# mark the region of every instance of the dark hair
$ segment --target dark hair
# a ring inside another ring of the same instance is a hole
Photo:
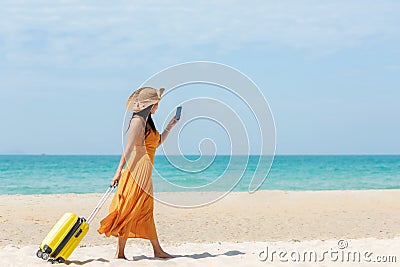
[[[146,124],[145,136],[146,138],[149,133],[150,135],[150,131],[154,131],[155,133],[156,129],[156,128],[153,120],[151,115],[150,113],[147,119]]]
[[[145,129],[145,136],[146,138],[149,133],[150,135],[150,131],[156,131],[156,128],[153,120],[150,113],[151,110],[154,105],[150,105],[150,106],[138,112],[134,112],[130,120],[131,121],[134,116],[137,115],[143,118],[144,120],[147,117]],[[129,130],[130,124],[129,122],[128,127],[125,133]]]

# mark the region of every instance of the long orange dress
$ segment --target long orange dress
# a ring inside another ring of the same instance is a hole
[[[113,198],[109,208],[109,214],[100,222],[100,226],[97,231],[101,234],[116,236],[124,238],[142,238],[151,240],[157,238],[156,229],[153,214],[154,205],[152,180],[151,178],[155,152],[160,140],[160,135],[158,131],[151,131],[145,139],[145,145],[135,145],[134,149],[124,172],[123,172],[119,181],[117,190]]]

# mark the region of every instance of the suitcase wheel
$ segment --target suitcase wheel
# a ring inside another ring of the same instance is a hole
[[[47,253],[42,253],[41,258],[44,260],[48,260],[49,258],[49,254]]]
[[[36,254],[36,255],[38,258],[42,258],[42,255],[43,253],[41,249],[39,249]]]
[[[52,263],[50,264],[61,263],[65,263],[65,260],[62,258],[57,258],[59,259],[54,259],[48,260]]]

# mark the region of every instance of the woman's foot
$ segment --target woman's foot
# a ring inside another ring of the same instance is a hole
[[[117,248],[115,254],[114,259],[123,259],[127,260],[127,259],[124,254],[125,247],[127,240],[126,238],[118,237]]]
[[[157,251],[159,252],[154,252],[154,257],[157,258],[173,258],[175,257],[163,251]]]
[[[117,255],[117,253],[114,257],[114,259],[122,259],[126,260],[128,259],[124,256],[126,255]]]

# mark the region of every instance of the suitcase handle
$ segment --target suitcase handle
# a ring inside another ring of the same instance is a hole
[[[105,193],[104,193],[102,197],[94,209],[91,213],[86,221],[89,225],[91,223],[94,218],[100,210],[104,204],[107,200],[108,198],[116,187],[117,187],[117,183],[113,184],[115,185],[110,185],[107,189]]]

